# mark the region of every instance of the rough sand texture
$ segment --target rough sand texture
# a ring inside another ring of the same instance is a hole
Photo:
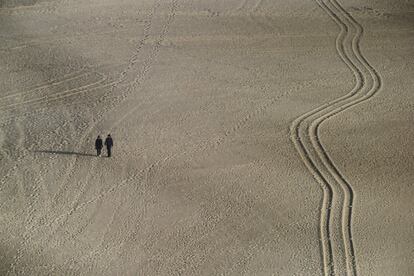
[[[411,1],[335,0],[294,1],[238,0],[218,1],[196,0],[0,0],[0,275],[388,275],[412,275],[414,268],[414,124],[414,5]],[[115,145],[112,158],[96,158],[94,148],[95,137],[112,133]]]

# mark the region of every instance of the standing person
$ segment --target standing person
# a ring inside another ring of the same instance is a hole
[[[106,138],[104,143],[107,149],[108,158],[109,157],[111,157],[111,149],[113,146],[113,141],[110,134],[108,134],[107,138]]]
[[[98,134],[98,136],[95,142],[95,148],[97,151],[97,155],[98,157],[101,156],[101,151],[103,147],[103,142],[100,136]]]

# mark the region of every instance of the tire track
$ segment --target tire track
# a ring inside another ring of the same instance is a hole
[[[15,150],[17,154],[16,161],[19,162],[22,157],[22,150],[24,147],[25,137],[23,127],[21,123],[21,121],[16,121],[17,138],[16,139],[16,146]],[[31,202],[27,199],[25,186],[23,184],[24,174],[22,173],[18,174],[18,170],[16,173],[16,177],[20,179],[21,181],[17,180],[17,183],[19,188],[18,190],[22,199],[23,206],[31,208],[30,203]]]
[[[88,262],[91,258],[92,260],[88,263],[93,263],[93,258],[97,255],[103,251],[105,252],[110,249],[105,245],[105,241],[111,230],[113,226],[115,221],[116,215],[118,213],[122,203],[118,203],[115,207],[110,219],[106,225],[105,229],[102,235],[99,243],[96,247],[96,248],[89,252],[88,254],[81,257],[79,261],[74,258],[73,258],[69,260],[65,263],[70,265],[74,263],[78,263],[78,270],[80,270],[85,264],[87,260]],[[91,274],[93,272],[89,270],[88,270],[87,274]],[[121,200],[116,200],[116,202],[120,201]]]
[[[258,11],[258,10],[262,4],[263,0],[255,0],[251,7],[247,7],[250,11],[249,14],[253,13]],[[248,0],[242,0],[239,5],[235,10],[235,12],[240,12],[246,9],[246,7],[249,2],[251,2]]]
[[[291,139],[306,166],[317,181],[322,187],[324,193],[320,219],[321,225],[320,231],[321,239],[321,252],[323,259],[323,272],[327,275],[336,275],[334,264],[339,263],[334,258],[332,240],[336,236],[335,241],[342,240],[345,259],[344,262],[346,267],[336,267],[336,269],[349,275],[357,275],[357,269],[354,246],[352,236],[352,212],[354,197],[354,191],[344,176],[334,164],[320,141],[319,128],[323,122],[345,110],[369,99],[381,88],[381,80],[380,76],[361,53],[359,44],[364,28],[335,0],[316,0],[317,4],[326,12],[341,29],[336,41],[336,50],[343,61],[353,73],[356,81],[355,87],[347,94],[304,114],[294,121],[291,126]],[[331,209],[334,197],[341,197],[333,193],[337,188],[341,189],[344,195],[339,216],[341,220],[341,233],[331,233],[331,223],[332,217]],[[346,42],[348,37],[352,37],[352,41]],[[302,135],[303,131],[307,136]]]
[[[40,222],[44,221],[48,214],[48,209],[52,208],[52,201],[50,196],[47,191],[47,187],[45,186],[40,187],[42,191],[44,199],[48,201],[44,205],[43,211],[45,215],[40,215],[42,216],[36,218],[35,214],[38,210],[35,209],[33,205],[35,204],[38,199],[37,193],[39,188],[39,186],[35,186],[34,189],[35,194],[33,194],[27,204],[28,210],[28,214],[25,220],[25,224],[27,225],[26,231],[22,234],[22,240],[19,247],[17,248],[17,252],[13,259],[8,272],[12,271],[16,272],[17,265],[23,253],[26,248],[27,243],[33,238],[35,234],[34,232],[35,228],[33,226],[36,222]],[[41,178],[35,179],[35,184],[41,184]],[[22,173],[21,181],[18,181],[18,183],[26,183]],[[28,153],[27,149],[24,149],[25,153],[20,159],[24,158]],[[63,126],[59,126],[55,131],[56,131]],[[32,225],[32,227],[29,226]]]
[[[81,34],[69,34],[55,35],[57,34],[46,35],[40,38],[32,40],[26,40],[25,43],[18,44],[7,48],[0,48],[0,52],[7,53],[15,51],[19,51],[25,48],[40,46],[45,45],[63,43],[70,39],[74,40],[78,40],[84,38],[88,38],[92,36],[104,38],[108,36],[120,35],[121,34],[126,35],[134,31],[136,29],[133,27],[128,27],[121,29],[123,30],[118,29],[110,31],[103,31],[98,29],[92,30],[88,30],[88,32],[83,32],[83,30]]]
[[[335,0],[330,1],[337,12],[342,14],[347,21],[352,25],[356,32],[356,35],[352,42],[352,50],[359,62],[369,73],[369,77],[371,78],[372,84],[368,91],[358,94],[358,98],[354,99],[350,102],[344,103],[343,105],[328,113],[325,116],[314,121],[311,126],[311,130],[313,134],[311,137],[319,137],[319,130],[322,123],[326,120],[336,115],[341,112],[365,101],[369,99],[373,96],[380,90],[382,83],[381,77],[363,55],[360,49],[360,42],[363,31],[363,27]],[[338,170],[329,156],[319,139],[314,139],[313,144],[321,154],[321,158],[325,166],[329,169],[331,174],[335,177],[336,181],[340,184],[346,195],[344,202],[342,223],[344,240],[346,241],[345,245],[347,260],[348,275],[357,275],[357,269],[354,245],[352,239],[352,211],[354,199],[354,192],[352,187],[343,175]]]
[[[106,76],[100,73],[96,72],[95,73],[100,75],[103,77],[98,81],[77,87],[65,90],[51,94],[36,98],[30,98],[25,101],[14,103],[7,105],[3,105],[4,110],[0,110],[0,112],[6,112],[15,111],[15,108],[21,106],[27,109],[19,109],[18,114],[11,115],[7,117],[3,116],[0,119],[1,127],[11,122],[15,119],[22,116],[31,116],[39,110],[36,109],[44,109],[49,107],[53,107],[56,101],[77,95],[110,87],[112,90],[114,86],[119,85],[123,80],[120,79],[116,80],[111,80]],[[77,99],[73,98],[70,104],[65,102],[64,107],[73,106]],[[123,87],[125,87],[130,84],[124,84]],[[30,111],[27,107],[31,107]],[[86,103],[83,100],[82,103]],[[89,73],[87,72],[85,75]]]
[[[335,100],[304,114],[298,118],[292,123],[290,131],[291,135],[291,139],[302,160],[315,179],[321,186],[323,193],[323,199],[321,203],[320,224],[321,255],[323,263],[323,273],[326,275],[334,275],[333,264],[333,254],[331,232],[331,214],[333,193],[333,189],[331,186],[323,176],[321,171],[318,169],[313,157],[310,156],[309,141],[305,141],[307,137],[302,137],[301,132],[307,129],[306,120],[312,116],[335,104],[341,100],[340,98],[339,100]],[[336,42],[336,49],[338,53],[357,78],[357,84],[355,90],[350,93],[352,94],[362,87],[362,79],[361,75],[349,60],[346,55],[344,48],[344,42],[348,34],[346,26],[340,24],[340,32],[337,37]],[[346,94],[343,98],[347,98]]]
[[[13,173],[16,174],[18,169],[23,166],[21,164],[28,155],[31,149],[37,146],[33,145],[26,146],[24,142],[25,138],[23,137],[30,137],[30,132],[26,133],[23,126],[24,118],[13,120],[16,133],[16,136],[12,136],[14,147],[12,151],[14,155],[3,150],[3,146],[7,138],[8,137],[4,136],[0,144],[0,153],[3,153],[4,156],[10,164],[15,164],[8,172],[4,174],[0,180],[0,184],[5,184],[8,178],[10,178]],[[70,120],[66,120],[64,124],[59,125],[44,136],[48,137],[52,134],[49,133],[56,133],[63,128],[67,134],[67,125],[71,126]],[[43,192],[43,201],[46,205],[50,202],[50,198],[45,185],[39,188],[41,188]],[[39,172],[35,172],[39,175],[34,178],[35,183],[44,184],[42,181],[42,170],[40,165],[33,165],[35,166],[39,166]],[[32,161],[27,161],[35,164],[39,164],[38,163],[35,157]],[[27,170],[24,175],[28,174]],[[62,111],[67,113],[67,110]]]
[[[44,83],[39,84],[34,86],[25,88],[27,90],[25,91],[18,91],[20,92],[13,91],[10,93],[1,97],[0,96],[0,100],[4,100],[5,99],[29,94],[36,91],[51,87],[51,86],[55,86],[70,80],[76,79],[86,74],[84,68],[78,71],[72,72],[71,72],[63,76],[63,78],[50,80]]]
[[[5,161],[5,163],[9,163],[10,164],[14,163],[14,162],[7,151],[5,150],[4,149],[6,142],[7,138],[4,131],[1,131],[0,134],[0,160]],[[0,192],[3,191],[4,186],[3,185],[6,181],[6,180],[9,176],[9,175],[14,168],[12,167],[8,169],[7,169],[0,179]],[[1,168],[3,169],[6,167],[4,166]]]
[[[19,170],[19,163],[21,163],[27,151],[25,147],[25,136],[26,138],[24,127],[22,124],[22,120],[18,120],[15,124],[17,134],[15,150],[16,154],[15,162],[16,162],[12,172],[16,173],[15,174],[15,181],[21,200],[22,200],[21,204],[25,213],[21,213],[15,214],[21,216],[24,223],[26,222],[30,223],[33,219],[36,209],[35,210],[36,199],[38,196],[38,187],[34,186],[29,186],[26,178],[28,177],[33,170],[25,171]],[[21,256],[19,253],[13,256],[9,269],[7,273],[11,271],[16,272],[17,268],[15,264],[20,260]],[[33,179],[35,184],[40,179],[37,177]],[[26,236],[24,233],[23,238],[24,240]],[[14,218],[15,222],[19,219]],[[21,226],[24,227],[24,224]]]
[[[100,80],[92,82],[82,86],[70,89],[44,96],[19,102],[6,105],[0,105],[0,111],[8,111],[16,107],[20,106],[29,107],[32,105],[44,103],[48,103],[48,102],[66,98],[72,96],[82,93],[97,89],[106,87],[112,84],[113,82],[101,85],[101,84],[107,80],[107,78],[103,76]]]
[[[243,10],[246,5],[248,1],[249,0],[243,0],[239,3],[241,4],[234,10],[237,12],[241,10]]]
[[[306,144],[301,140],[304,140],[301,135],[301,124],[308,118],[319,112],[325,108],[329,108],[330,104],[335,104],[335,102],[331,102],[321,107],[306,113],[294,121],[290,131],[291,135],[291,139],[295,146],[305,165],[312,174],[313,176],[321,186],[323,193],[323,199],[321,203],[320,230],[320,236],[321,258],[323,261],[323,273],[326,275],[334,275],[334,250],[332,245],[331,228],[332,219],[331,216],[333,205],[334,190],[317,167],[311,156],[310,150],[307,149]],[[271,23],[262,22],[254,15],[262,1],[259,0],[253,8],[248,13],[249,19],[269,33],[277,35]],[[337,51],[345,59],[345,52],[342,45],[347,36],[347,28],[340,25],[341,29],[336,41]],[[355,68],[355,74],[357,74],[357,69]],[[350,62],[346,63],[352,66]],[[358,89],[361,87],[358,83]],[[268,19],[266,15],[264,19]],[[354,67],[350,69],[354,71]]]
[[[0,186],[0,191],[2,191],[4,187],[3,185],[14,175],[17,178],[22,178],[23,174],[19,174],[19,163],[23,157],[24,139],[25,141],[23,127],[20,120],[14,120],[14,130],[15,134],[10,139],[14,139],[14,147],[8,152],[3,149],[3,144],[4,145],[8,137],[3,134],[2,142],[0,145],[0,153],[9,163],[13,164],[11,168],[4,174],[0,180],[1,188]],[[27,205],[27,202],[25,192],[25,188],[20,181],[17,180],[18,194],[22,200],[23,206]]]
[[[60,99],[89,91],[107,87],[112,85],[117,81],[110,81],[106,75],[89,66],[83,66],[83,68],[79,70],[65,74],[62,78],[58,79],[49,80],[44,83],[39,84],[27,89],[26,91],[14,92],[0,97],[1,102],[0,111],[6,111],[10,110],[14,107],[32,103],[46,103],[53,100]],[[70,81],[76,80],[89,75],[93,75],[97,76],[101,79],[90,83],[60,91],[54,92],[50,94],[42,95],[45,94],[47,89],[58,87],[59,85],[70,84]],[[14,102],[7,104],[6,101],[15,101],[19,100],[21,101]],[[108,80],[109,82],[100,86],[98,85]],[[104,66],[102,67],[109,68],[114,66]],[[33,97],[29,97],[31,94],[33,94]],[[74,91],[76,93],[70,93]],[[28,100],[24,98],[28,97]]]
[[[257,12],[262,4],[263,0],[257,0],[252,9],[252,12]]]

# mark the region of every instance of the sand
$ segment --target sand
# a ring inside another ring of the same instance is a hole
[[[0,9],[0,275],[408,275],[414,272],[414,134],[413,121],[414,99],[414,4],[410,1],[348,1],[326,0],[304,1],[230,0],[226,1],[188,0],[1,0]],[[104,137],[110,133],[114,140],[113,157],[96,157],[94,142],[98,134]]]

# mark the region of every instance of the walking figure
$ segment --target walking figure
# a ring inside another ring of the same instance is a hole
[[[111,157],[111,149],[113,146],[113,141],[110,134],[108,134],[107,138],[106,138],[104,143],[107,149],[107,153],[108,157]]]
[[[98,157],[101,156],[101,151],[103,147],[103,142],[100,136],[98,134],[98,136],[95,142],[95,148],[97,151],[97,155]]]

